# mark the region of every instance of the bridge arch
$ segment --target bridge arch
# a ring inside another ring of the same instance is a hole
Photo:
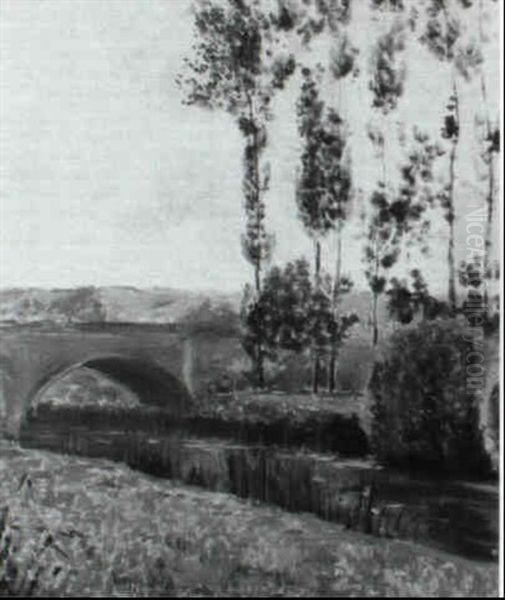
[[[50,387],[75,370],[82,368],[88,368],[98,372],[125,386],[139,398],[140,403],[165,409],[175,416],[182,414],[187,407],[191,396],[185,385],[178,377],[148,358],[124,355],[109,354],[89,357],[83,360],[69,364],[53,366],[34,384],[28,396],[26,410],[35,405],[38,401]]]

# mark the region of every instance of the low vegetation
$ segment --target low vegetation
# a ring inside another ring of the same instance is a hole
[[[388,464],[398,464],[412,468],[420,466],[431,469],[443,469],[453,473],[477,474],[481,477],[490,471],[490,463],[486,454],[479,422],[479,388],[471,387],[467,380],[467,358],[472,351],[472,344],[467,341],[465,324],[455,319],[420,323],[417,327],[398,331],[390,340],[389,349],[384,359],[376,363],[370,386],[374,399],[373,410],[372,443],[376,456]]]
[[[319,520],[309,515],[286,513],[279,509],[242,500],[225,494],[203,491],[164,480],[157,480],[107,461],[83,459],[26,450],[3,445],[0,461],[1,536],[0,541],[0,594],[10,596],[22,595],[205,596],[288,595],[307,596],[426,596],[437,597],[496,596],[498,567],[453,557],[404,542],[378,539],[345,531],[342,527]]]

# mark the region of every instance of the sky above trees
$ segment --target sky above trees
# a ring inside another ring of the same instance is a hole
[[[242,141],[233,120],[224,113],[183,106],[175,80],[192,43],[192,18],[189,0],[45,0],[1,0],[0,11],[0,286],[68,287],[78,285],[113,285],[160,286],[237,291],[252,274],[240,251],[240,236],[244,227],[242,188]],[[274,102],[275,118],[270,127],[267,155],[271,163],[271,185],[266,199],[268,228],[276,232],[275,264],[313,252],[296,214],[295,176],[300,150],[295,109],[300,80],[294,78]],[[416,123],[430,134],[438,135],[451,83],[443,66],[415,47],[406,53],[407,72],[406,89],[391,127],[406,123],[407,132]],[[351,120],[354,176],[365,195],[375,183],[378,168],[366,132],[366,124],[373,116],[366,77],[343,88],[342,105]],[[474,177],[472,127],[464,127],[458,184],[459,221],[456,227],[456,255],[463,258],[465,251],[464,214],[485,203]],[[430,262],[425,274],[433,289],[445,291],[446,226],[441,218],[432,225],[428,260],[413,252],[408,269]],[[498,115],[499,34],[497,18],[487,24],[486,73],[493,119]],[[365,287],[358,225],[346,228],[344,239],[346,268],[358,289]],[[360,69],[368,69],[367,49],[371,38],[365,11],[358,7],[350,34],[360,50]],[[461,84],[462,123],[471,123],[480,101],[478,82]],[[321,40],[314,44],[309,61],[326,60],[329,50]]]

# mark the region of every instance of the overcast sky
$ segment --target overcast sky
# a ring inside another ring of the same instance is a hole
[[[0,0],[0,189],[1,206],[0,287],[27,286],[64,287],[79,285],[111,285],[160,286],[237,291],[252,275],[240,252],[240,234],[244,227],[241,192],[241,141],[233,121],[225,115],[183,106],[174,81],[184,55],[189,53],[192,33],[190,0]],[[312,248],[295,216],[294,178],[299,150],[293,111],[297,90],[295,81],[276,103],[276,119],[271,128],[269,156],[272,162],[272,187],[267,199],[269,226],[277,235],[276,263],[304,254],[311,256]],[[447,72],[414,49],[409,58],[406,97],[394,119],[418,124],[437,134],[448,88]],[[379,174],[363,129],[370,115],[366,81],[346,90],[344,106],[353,125],[353,153],[356,180],[365,191]],[[465,151],[460,163],[460,222],[458,226],[458,257],[463,255],[465,241],[461,224],[471,205],[480,203],[471,156],[471,123],[479,102],[478,87],[461,83],[466,136],[462,141]],[[433,225],[429,274],[433,286],[445,286],[445,223],[440,220]],[[495,116],[498,104],[498,39],[495,18],[487,51],[486,75]],[[358,227],[350,227],[346,236],[344,262],[360,287],[362,283],[361,244],[356,238]],[[354,36],[363,49],[360,61],[366,70],[366,42],[371,30],[358,18]]]

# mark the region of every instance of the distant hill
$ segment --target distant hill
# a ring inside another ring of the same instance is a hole
[[[157,288],[141,289],[125,286],[95,287],[91,286],[71,289],[49,289],[33,288],[0,290],[0,321],[8,321],[22,323],[33,323],[47,321],[58,323],[109,322],[161,323],[192,323],[211,328],[233,328],[237,326],[241,297],[240,293],[232,294],[193,292],[168,288]],[[344,311],[356,311],[361,321],[353,330],[353,338],[362,338],[368,342],[371,335],[370,324],[370,294],[366,291],[353,291],[344,298],[342,305]],[[379,321],[383,330],[389,330],[390,326],[384,304],[379,304]]]
[[[86,287],[71,289],[55,289],[51,290],[35,288],[0,290],[0,321],[10,321],[22,323],[49,321],[58,323],[103,321],[110,322],[159,323],[174,323],[184,321],[187,316],[191,314],[196,318],[200,307],[203,312],[202,319],[210,319],[214,310],[222,310],[218,307],[228,307],[230,311],[238,312],[240,301],[240,295],[210,294],[190,292],[164,288],[142,289],[119,287]]]

